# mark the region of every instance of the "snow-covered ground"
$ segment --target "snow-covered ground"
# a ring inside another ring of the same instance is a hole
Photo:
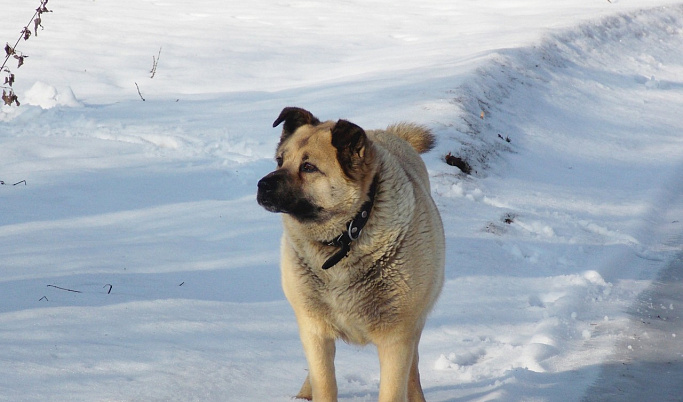
[[[428,401],[528,400],[579,401],[614,352],[628,355],[648,334],[634,333],[626,311],[683,247],[683,5],[667,0],[578,0],[562,3],[534,0],[384,1],[256,0],[238,3],[213,0],[76,0],[50,2],[37,36],[16,48],[30,57],[20,69],[10,62],[21,107],[0,107],[0,263],[0,400],[289,401],[307,374],[293,314],[280,289],[278,268],[280,217],[263,211],[255,202],[256,180],[274,168],[272,155],[280,132],[270,126],[283,106],[304,106],[322,119],[346,118],[366,128],[378,128],[403,119],[431,126],[440,139],[437,148],[425,157],[447,234],[447,284],[422,336],[420,369]],[[336,357],[340,399],[369,401],[377,399],[379,371],[375,348],[341,345]],[[1,0],[0,40],[13,43],[39,2]],[[470,176],[443,162],[448,152],[465,159],[474,167]],[[683,361],[683,333],[671,333],[671,360]],[[682,305],[653,306],[679,321]],[[153,57],[159,57],[156,75],[150,79]]]

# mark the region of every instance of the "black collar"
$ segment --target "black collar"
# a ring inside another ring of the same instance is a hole
[[[362,205],[360,210],[354,218],[347,223],[347,230],[333,240],[323,243],[329,246],[341,247],[342,248],[326,260],[322,267],[323,270],[327,270],[335,265],[340,261],[347,256],[350,250],[350,244],[361,235],[362,230],[368,221],[373,207],[377,188],[377,176],[373,181],[368,194],[369,200]]]

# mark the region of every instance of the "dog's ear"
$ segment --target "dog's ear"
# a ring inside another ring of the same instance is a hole
[[[285,107],[281,112],[277,119],[273,122],[273,127],[276,127],[284,121],[281,138],[281,142],[291,135],[300,127],[307,124],[314,125],[320,124],[320,121],[308,111],[304,109],[296,107]]]
[[[355,124],[345,120],[339,120],[332,129],[332,145],[336,148],[338,161],[347,176],[354,178],[355,174],[358,170],[363,160],[368,139],[364,130]]]

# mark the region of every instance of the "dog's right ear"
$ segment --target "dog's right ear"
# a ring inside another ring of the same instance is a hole
[[[284,122],[281,138],[281,142],[291,135],[300,127],[304,125],[317,125],[321,123],[317,118],[308,111],[304,109],[296,107],[285,107],[281,112],[277,119],[273,122],[273,127],[277,127],[280,123]]]
[[[331,141],[333,146],[336,148],[338,161],[347,176],[354,179],[362,164],[365,154],[366,147],[369,141],[365,132],[362,128],[346,120],[340,119],[331,130],[332,137]]]

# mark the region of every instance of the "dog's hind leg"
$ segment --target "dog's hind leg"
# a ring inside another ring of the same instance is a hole
[[[337,402],[337,385],[335,376],[334,361],[336,347],[334,338],[330,338],[320,335],[317,330],[308,325],[302,325],[300,320],[300,326],[307,329],[300,330],[301,339],[306,357],[308,362],[309,372],[307,379],[302,387],[302,392],[310,388],[312,399],[317,402]],[[307,396],[305,392],[303,396]]]
[[[297,399],[312,400],[312,390],[310,382],[310,376],[307,376],[299,392],[296,396]]]

